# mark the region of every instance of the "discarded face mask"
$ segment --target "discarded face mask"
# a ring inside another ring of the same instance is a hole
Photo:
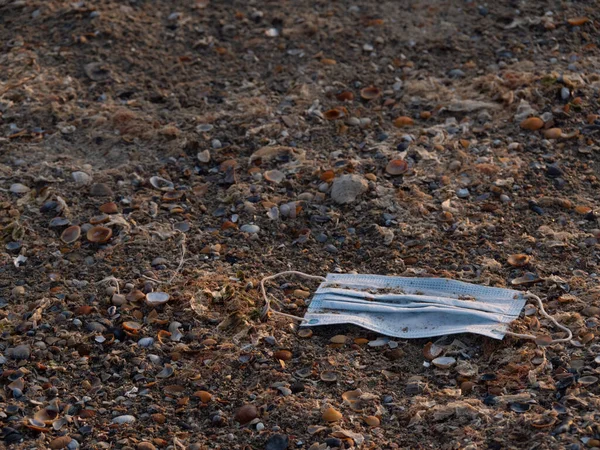
[[[544,309],[540,298],[532,294],[509,289],[482,286],[443,278],[410,278],[390,276],[351,274],[328,274],[326,278],[291,271],[264,278],[261,282],[261,287],[268,311],[302,321],[302,326],[313,326],[347,324],[354,324],[385,335],[403,338],[420,338],[463,333],[474,333],[501,340],[506,335],[535,340],[541,345],[570,341],[572,337],[571,330],[557,323]],[[264,281],[286,274],[291,274],[322,281],[312,300],[304,318],[273,310],[264,287]],[[537,337],[532,335],[509,332],[509,324],[518,318],[528,298],[537,300],[540,313],[568,334],[568,338],[552,340],[549,336]]]

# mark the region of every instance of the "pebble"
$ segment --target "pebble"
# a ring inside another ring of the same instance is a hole
[[[148,442],[140,442],[137,446],[137,450],[156,450],[156,448],[152,443]]]
[[[448,72],[448,76],[451,78],[463,78],[466,76],[465,72],[460,69],[453,69]]]
[[[247,404],[238,409],[235,413],[234,418],[237,422],[241,424],[245,424],[249,422],[258,417],[258,410],[255,405]]]
[[[99,197],[110,196],[114,195],[112,190],[107,184],[103,183],[96,183],[98,184],[93,184],[90,189],[90,195],[94,197]]]
[[[322,417],[325,422],[334,422],[338,421],[343,417],[341,413],[335,409],[331,407],[329,407],[323,412]]]
[[[435,366],[439,368],[446,369],[452,366],[456,363],[456,359],[452,357],[437,357],[439,358],[435,358],[432,362]]]
[[[275,434],[270,437],[267,441],[265,446],[265,450],[286,450],[289,445],[289,440],[288,436],[279,434]]]
[[[468,189],[464,188],[459,188],[461,189],[457,189],[456,194],[459,198],[465,198],[469,197],[470,193]]]
[[[92,177],[88,174],[85,172],[81,171],[77,171],[72,173],[72,176],[75,182],[78,186],[84,186],[89,185],[92,181]]]
[[[6,353],[8,357],[17,360],[24,360],[29,358],[31,354],[31,348],[27,345],[18,345],[7,350]]]
[[[355,201],[357,197],[367,191],[368,187],[368,183],[364,178],[359,175],[353,174],[346,174],[334,179],[331,191],[331,196],[334,202],[341,204],[351,203]]]
[[[213,149],[220,149],[222,146],[222,144],[220,140],[218,139],[214,139],[211,141],[211,145]]]

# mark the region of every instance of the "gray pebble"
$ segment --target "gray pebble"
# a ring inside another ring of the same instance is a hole
[[[464,188],[459,188],[461,189],[457,189],[456,194],[459,198],[465,198],[469,197],[470,193],[468,189]]]
[[[256,225],[250,224],[245,224],[240,227],[240,231],[247,233],[251,233],[252,234],[257,233],[260,231],[260,227]]]

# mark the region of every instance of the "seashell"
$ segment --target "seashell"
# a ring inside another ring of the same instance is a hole
[[[520,286],[521,285],[527,285],[537,283],[543,281],[539,276],[535,274],[530,272],[527,272],[520,277],[514,278],[511,282],[512,285]]]
[[[78,225],[74,225],[65,229],[61,235],[61,239],[63,242],[67,244],[71,244],[75,242],[80,238],[81,233],[81,229]]]
[[[136,420],[135,416],[131,415],[122,415],[116,417],[112,419],[112,423],[115,424],[121,424],[119,425],[126,424],[131,424],[135,422]]]
[[[170,297],[170,295],[164,292],[151,292],[147,294],[146,295],[146,301],[149,305],[154,306],[163,304],[168,302]]]
[[[171,377],[174,373],[175,372],[173,366],[169,364],[166,364],[165,366],[157,375],[158,378],[167,378]]]
[[[210,402],[212,398],[212,394],[206,391],[200,390],[191,395],[200,399],[202,403],[206,403]]]
[[[425,358],[429,360],[433,360],[440,356],[444,350],[443,347],[437,345],[431,342],[428,342],[423,349],[423,353]]]
[[[45,426],[45,423],[35,419],[29,419],[27,423],[25,425],[26,427],[35,431],[42,432],[46,432],[48,431]]]
[[[163,195],[162,200],[166,202],[173,202],[178,201],[183,197],[184,193],[185,192],[177,190],[175,191],[171,191],[167,192]]]
[[[154,176],[149,179],[150,184],[156,189],[164,191],[170,191],[174,189],[174,184],[170,181],[158,176]]]
[[[364,87],[360,92],[361,98],[368,101],[375,99],[381,96],[382,92],[380,89],[374,86]]]
[[[336,372],[332,371],[325,371],[321,373],[320,377],[322,381],[329,382],[333,382],[337,381],[337,376]]]
[[[580,378],[579,377],[578,382],[579,384],[584,386],[588,386],[594,384],[598,382],[598,377],[592,376],[584,376]]]
[[[390,339],[386,337],[383,337],[370,341],[368,344],[369,347],[381,347],[385,345],[387,345],[390,340]]]
[[[405,160],[399,159],[394,160],[390,160],[385,169],[386,173],[395,176],[403,174],[407,172],[408,168],[408,164]]]
[[[302,338],[308,338],[312,337],[313,333],[313,331],[309,328],[301,328],[298,332],[298,336]]]
[[[334,422],[339,421],[343,417],[341,413],[333,408],[329,407],[323,412],[322,417],[325,422]]]
[[[510,403],[510,408],[513,412],[522,413],[527,412],[531,408],[531,404],[527,403],[514,402],[516,403]]]
[[[369,340],[365,338],[355,338],[353,342],[357,345],[363,345],[368,344]]]
[[[592,210],[592,208],[588,206],[579,205],[574,208],[575,212],[581,215],[585,215],[589,214]]]
[[[57,228],[69,225],[71,223],[68,219],[61,217],[56,217],[52,219],[51,219],[49,223],[49,227],[53,228]]]
[[[336,95],[336,99],[339,101],[352,101],[354,98],[354,94],[350,91],[342,91]]]
[[[6,355],[10,358],[17,360],[21,360],[28,359],[31,353],[31,349],[30,349],[29,345],[24,344],[9,348],[6,352]]]
[[[112,196],[113,194],[112,190],[107,184],[103,183],[95,183],[97,184],[93,184],[90,188],[90,195],[94,197],[97,197]]]
[[[328,120],[337,120],[344,117],[344,112],[340,109],[334,108],[323,113],[323,117]]]
[[[93,225],[95,225],[108,222],[111,218],[106,214],[102,214],[94,216],[93,217],[89,219],[89,223]]]
[[[128,293],[126,297],[127,301],[132,302],[137,302],[142,300],[147,297],[146,296],[141,290],[137,289],[136,289]]]
[[[328,183],[333,181],[335,177],[335,172],[332,170],[327,170],[320,175],[320,179],[323,181]]]
[[[77,171],[72,173],[72,177],[77,185],[81,186],[85,186],[91,184],[92,180],[91,176],[85,172],[81,171]]]
[[[439,368],[444,369],[450,368],[452,366],[456,363],[456,359],[452,357],[439,357],[432,360],[432,364]]]
[[[160,330],[157,335],[157,338],[158,340],[161,344],[164,343],[163,340],[171,336],[171,333],[168,331],[164,330]]]
[[[154,343],[154,338],[150,337],[146,337],[140,339],[137,344],[141,347],[147,348],[152,346]]]
[[[127,321],[122,324],[123,329],[132,333],[137,333],[142,329],[142,325],[140,323],[132,321]]]
[[[393,121],[394,126],[398,127],[398,128],[410,126],[414,125],[414,120],[411,118],[407,116],[400,116]]]
[[[507,260],[507,262],[512,266],[517,267],[521,267],[527,265],[530,261],[531,257],[529,255],[523,254],[512,254]]]
[[[256,225],[252,224],[245,224],[240,227],[240,231],[243,232],[253,234],[257,233],[260,231],[260,227]]]
[[[102,213],[109,214],[114,214],[118,212],[118,208],[116,203],[112,202],[108,202],[100,206],[99,209]]]
[[[523,129],[533,131],[541,129],[544,125],[544,121],[541,118],[537,117],[531,117],[524,120],[520,123],[520,127]]]
[[[281,183],[285,178],[285,174],[282,172],[278,170],[269,170],[264,173],[264,179],[268,181],[277,184]]]
[[[19,183],[15,183],[10,186],[9,191],[12,193],[19,194],[23,194],[29,192],[31,189],[23,184]]]
[[[279,350],[273,353],[274,358],[278,360],[287,361],[291,359],[292,358],[292,354],[293,353],[288,350]]]
[[[94,226],[88,230],[86,236],[88,241],[96,243],[105,243],[111,238],[112,234],[112,229],[106,227],[100,226]]]
[[[202,163],[206,163],[210,162],[211,157],[210,152],[207,148],[207,150],[197,153],[197,159]]]

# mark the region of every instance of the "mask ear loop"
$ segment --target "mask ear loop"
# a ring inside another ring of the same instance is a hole
[[[539,307],[539,311],[541,315],[548,319],[557,327],[562,330],[566,332],[568,336],[566,338],[556,339],[551,340],[547,345],[551,345],[556,343],[569,342],[573,339],[573,335],[570,329],[560,324],[556,319],[546,312],[543,305],[542,300],[538,296],[528,292],[524,294],[525,298],[533,299],[537,301]],[[523,339],[537,340],[537,337],[533,335],[516,333],[508,331],[506,331],[505,334],[511,336]]]
[[[297,320],[302,322],[306,320],[302,317],[297,316],[281,312],[273,309],[271,305],[271,301],[267,295],[264,283],[267,281],[286,275],[295,275],[304,278],[313,280],[326,281],[326,278],[319,276],[311,275],[297,271],[285,271],[263,278],[260,282],[260,286],[261,290],[265,303],[265,315],[271,312],[274,314],[289,318],[290,319]]]

